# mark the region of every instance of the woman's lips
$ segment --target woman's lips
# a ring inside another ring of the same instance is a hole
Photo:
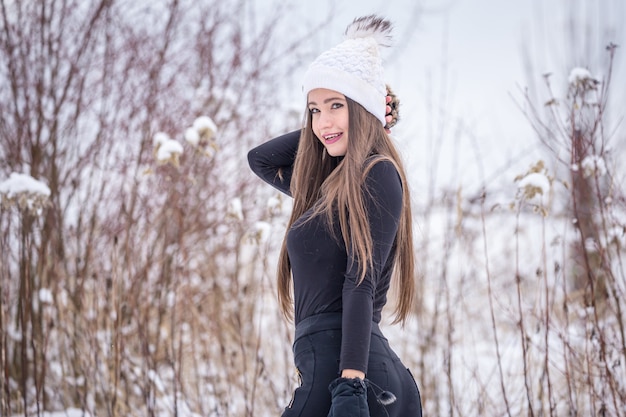
[[[343,135],[342,133],[337,133],[339,134],[335,134],[325,135],[324,138],[324,142],[329,145],[334,143],[341,139]]]

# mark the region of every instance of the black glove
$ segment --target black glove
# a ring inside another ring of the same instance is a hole
[[[331,395],[331,405],[328,417],[369,417],[370,415],[367,400],[367,390],[365,382],[358,378],[338,378],[330,383],[329,388]]]

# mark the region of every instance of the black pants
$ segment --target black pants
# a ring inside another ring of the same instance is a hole
[[[338,377],[341,342],[341,313],[326,313],[307,318],[298,324],[293,348],[295,365],[300,379],[300,385],[294,392],[290,403],[283,412],[282,417],[326,417],[330,408],[331,397],[328,387],[331,381]],[[376,323],[372,323],[372,335],[370,345],[367,379],[373,382],[368,389],[368,403],[371,417],[421,417],[421,400],[417,385],[410,372],[392,350]],[[394,394],[398,400],[384,407],[375,399],[382,389]]]

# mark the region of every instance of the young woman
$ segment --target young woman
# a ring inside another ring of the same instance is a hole
[[[382,310],[386,303],[388,290],[393,283],[397,288],[396,322],[404,321],[410,313],[414,291],[414,265],[410,200],[406,178],[399,155],[385,129],[389,116],[379,48],[390,40],[391,24],[375,15],[356,19],[346,30],[346,40],[321,55],[310,65],[304,79],[304,91],[307,97],[307,116],[304,128],[271,140],[251,150],[248,155],[251,169],[265,181],[294,199],[293,209],[279,258],[278,279],[278,299],[284,314],[295,321],[294,357],[300,383],[282,417],[421,416],[421,401],[417,386],[410,372],[393,351],[379,328]]]

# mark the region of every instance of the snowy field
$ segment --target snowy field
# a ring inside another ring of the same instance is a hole
[[[136,416],[223,417],[276,416],[289,401],[297,382],[291,350],[293,328],[277,311],[274,270],[291,202],[254,177],[247,166],[246,151],[261,140],[300,126],[300,95],[292,92],[305,61],[332,44],[352,11],[348,2],[315,4],[244,2],[243,11],[228,2],[102,2],[75,2],[10,2],[0,9],[0,261],[0,415],[56,417]],[[413,197],[418,298],[414,315],[403,328],[384,316],[383,330],[420,385],[426,416],[626,416],[626,271],[623,264],[626,244],[625,148],[623,98],[617,93],[623,84],[623,2],[565,2],[555,9],[540,1],[532,3],[544,13],[527,27],[512,18],[528,8],[505,10],[493,0],[451,4],[402,2],[390,4],[367,0],[372,11],[386,11],[398,22],[399,52],[389,56],[392,85],[401,98],[401,120],[392,133],[405,158]],[[511,64],[518,52],[506,26],[524,27],[526,84]],[[549,34],[564,19],[565,44]],[[512,91],[512,79],[529,87]]]

